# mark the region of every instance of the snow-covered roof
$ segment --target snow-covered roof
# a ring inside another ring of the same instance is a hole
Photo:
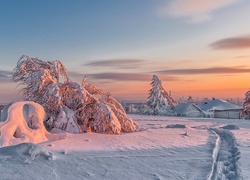
[[[241,106],[236,105],[220,99],[213,99],[213,100],[203,103],[198,104],[197,106],[204,111],[215,110],[236,110],[243,109],[243,107]]]
[[[198,110],[203,111],[193,103],[189,102],[185,103],[179,103],[175,108],[175,112],[176,110],[177,114],[184,114],[190,105],[192,105],[196,107],[197,109]]]

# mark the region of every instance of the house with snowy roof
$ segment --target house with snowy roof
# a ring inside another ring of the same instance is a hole
[[[241,106],[236,105],[220,99],[215,99],[214,97],[211,101],[200,103],[197,105],[206,115],[206,117],[222,118],[229,119],[241,119],[242,117],[242,113],[243,107]]]
[[[177,114],[177,116],[194,117],[205,117],[205,114],[196,104],[189,102],[185,103],[179,103],[175,108],[175,110]]]

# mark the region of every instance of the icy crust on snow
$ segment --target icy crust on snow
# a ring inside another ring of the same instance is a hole
[[[8,104],[3,110],[1,114],[0,131],[0,147],[6,146],[13,145],[25,142],[38,143],[46,141],[50,139],[59,140],[57,139],[63,138],[63,134],[50,134],[44,127],[43,123],[45,116],[45,112],[42,106],[36,103],[29,101],[22,101]]]

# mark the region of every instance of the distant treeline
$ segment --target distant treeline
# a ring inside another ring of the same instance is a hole
[[[0,113],[2,111],[5,106],[6,105],[0,105]]]

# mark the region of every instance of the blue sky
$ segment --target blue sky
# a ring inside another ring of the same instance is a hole
[[[242,97],[250,84],[246,77],[249,76],[249,56],[250,18],[250,1],[244,0],[139,0],[73,0],[69,1],[63,0],[45,0],[41,1],[35,0],[0,0],[0,57],[1,61],[0,72],[0,98],[5,102],[18,98],[16,84],[9,83],[8,73],[14,68],[19,57],[24,54],[33,57],[38,57],[44,60],[61,60],[68,70],[73,80],[79,81],[84,75],[88,75],[91,81],[120,99],[145,99],[150,86],[151,76],[157,73],[167,89],[171,89],[176,97],[191,95],[195,97],[214,96],[225,98],[223,91],[227,91],[227,97]],[[190,69],[200,69],[194,73],[183,73]],[[208,68],[216,68],[212,73],[206,73]],[[225,82],[225,86],[221,86],[221,82]],[[169,73],[161,73],[165,70]],[[238,83],[237,79],[243,79]]]

